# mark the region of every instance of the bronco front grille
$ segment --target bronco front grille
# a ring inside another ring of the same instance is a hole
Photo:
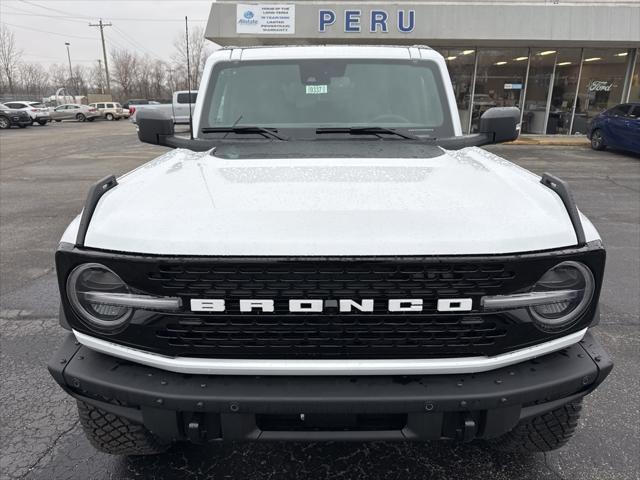
[[[395,262],[331,262],[231,263],[200,265],[159,265],[146,275],[151,287],[164,295],[191,298],[217,298],[227,300],[229,314],[240,314],[237,299],[274,299],[276,313],[286,313],[289,299],[316,299],[333,300],[341,298],[361,299],[368,298],[375,300],[376,312],[387,313],[386,300],[390,298],[422,298],[424,303],[424,312],[436,312],[436,302],[438,298],[453,298],[461,296],[479,296],[498,293],[504,289],[506,282],[515,280],[515,272],[500,264],[435,264]]]
[[[200,356],[204,353],[218,357],[249,358],[373,358],[447,357],[473,353],[480,354],[485,349],[492,346],[507,333],[506,324],[488,316],[405,316],[365,315],[324,314],[307,317],[296,315],[226,316],[196,317],[191,316],[164,318],[159,323],[163,326],[155,330],[156,337],[163,340],[172,348]]]
[[[175,313],[137,312],[129,326],[123,331],[109,336],[110,341],[165,355],[208,358],[297,359],[435,358],[496,355],[565,335],[570,332],[555,334],[541,332],[531,323],[512,313],[487,313],[480,309],[480,298],[485,295],[509,294],[526,291],[551,267],[569,255],[528,255],[465,257],[256,257],[158,257],[83,251],[75,256],[62,251],[57,259],[62,278],[79,262],[94,261],[107,265],[133,288],[150,294],[182,298],[183,310]],[[289,313],[288,302],[293,299],[322,299],[324,308],[321,313]],[[195,312],[189,309],[191,299],[225,299],[226,311],[221,313]],[[438,312],[437,299],[472,298],[472,310],[463,312]],[[374,299],[373,312],[339,312],[338,299]],[[274,301],[274,313],[240,312],[240,299],[269,299]],[[389,312],[387,302],[392,299],[423,299],[423,309],[419,312]],[[68,308],[70,324],[83,333],[97,335],[73,316],[72,310]],[[581,322],[573,328],[585,328]]]

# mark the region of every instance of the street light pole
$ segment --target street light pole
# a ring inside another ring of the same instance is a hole
[[[71,62],[70,57],[70,51],[69,46],[70,48],[70,44],[69,42],[65,42],[66,47],[68,56],[68,60],[70,76],[70,82],[73,83],[73,75]],[[77,90],[76,92],[76,96],[78,94]],[[74,100],[75,102],[75,97]]]

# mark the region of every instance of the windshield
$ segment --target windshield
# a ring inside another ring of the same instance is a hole
[[[332,127],[388,127],[413,130],[419,134],[434,137],[446,137],[454,135],[451,117],[447,107],[445,90],[437,64],[431,61],[366,60],[355,59],[320,59],[316,60],[294,60],[247,61],[238,63],[224,62],[214,68],[204,103],[201,129],[247,125],[271,128],[302,129]]]

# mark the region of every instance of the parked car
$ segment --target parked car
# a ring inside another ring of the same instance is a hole
[[[80,122],[88,121],[92,121],[101,116],[97,108],[86,105],[76,104],[64,104],[55,108],[52,113],[52,118],[57,122],[69,119],[74,119]]]
[[[129,110],[123,109],[121,104],[116,102],[99,102],[89,104],[89,106],[97,109],[101,116],[108,120],[119,120],[122,118],[129,118]]]
[[[31,125],[36,122],[43,126],[52,120],[48,107],[43,103],[31,101],[11,101],[4,104],[11,109],[24,110],[30,117],[31,121]]]
[[[147,99],[130,99],[128,100],[122,104],[123,108],[130,109],[128,108],[132,105],[147,105],[151,103],[151,101]]]
[[[627,103],[618,105],[603,112],[592,119],[587,131],[587,136],[591,142],[591,147],[595,150],[602,150],[608,147],[616,148],[640,154],[640,102],[636,103]]]
[[[12,126],[17,126],[21,128],[25,128],[26,126],[30,125],[32,121],[31,118],[27,112],[23,110],[10,108],[5,104],[0,103],[0,129],[8,129]]]
[[[136,112],[148,110],[161,111],[166,112],[167,117],[171,117],[176,124],[189,124],[189,103],[191,103],[191,112],[193,112],[198,92],[193,90],[190,92],[186,90],[184,91],[177,91],[173,93],[171,103],[163,104],[157,103],[153,104],[151,103],[144,105],[130,105],[131,112],[130,119],[133,123],[136,123]]]
[[[480,109],[484,111],[489,108],[495,107],[497,105],[495,101],[489,94],[485,94],[475,93],[473,99],[474,109]],[[471,101],[471,94],[466,94],[463,99],[463,104],[465,109],[468,109]]]

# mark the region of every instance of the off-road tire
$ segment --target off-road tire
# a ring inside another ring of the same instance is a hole
[[[127,419],[107,412],[81,401],[77,401],[80,422],[87,437],[92,445],[97,449],[103,452],[115,455],[152,455],[164,452],[169,448],[170,444],[161,440],[150,432],[142,425],[137,424]]]
[[[582,399],[572,402],[554,410],[518,423],[513,430],[495,439],[489,441],[490,445],[497,450],[511,452],[546,452],[560,448],[570,440],[576,430],[582,406]]]
[[[78,113],[75,118],[79,122],[85,122],[86,120],[86,116],[84,114],[80,113]]]
[[[113,121],[115,117],[114,116],[112,113],[108,113],[105,115],[105,119],[109,121]]]
[[[597,129],[592,132],[591,137],[591,145],[592,149],[600,151],[605,149],[606,147],[604,140],[604,137],[601,130]]]

